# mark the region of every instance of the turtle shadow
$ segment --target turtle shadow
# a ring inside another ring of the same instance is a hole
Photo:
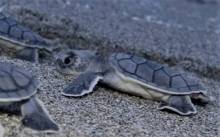
[[[8,104],[10,105],[5,105],[1,106],[0,104],[0,114],[9,114],[7,115],[12,116],[16,115],[17,117],[17,115],[21,116],[21,104],[23,103],[19,102],[18,103]]]

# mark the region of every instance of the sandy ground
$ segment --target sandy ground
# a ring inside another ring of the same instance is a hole
[[[38,77],[40,84],[38,97],[42,100],[52,116],[59,124],[62,129],[59,133],[53,134],[35,133],[31,130],[24,127],[20,122],[21,117],[13,115],[9,115],[4,113],[0,113],[0,121],[5,129],[5,137],[85,137],[108,137],[112,136],[123,137],[144,137],[148,136],[157,137],[165,136],[169,137],[182,136],[186,137],[190,136],[197,137],[216,137],[219,133],[219,101],[218,99],[220,91],[220,82],[205,78],[201,78],[195,77],[195,79],[201,81],[208,90],[209,94],[215,97],[216,101],[204,107],[196,106],[198,110],[198,114],[194,116],[186,117],[162,111],[156,109],[158,102],[156,102],[129,95],[114,91],[105,87],[97,87],[94,93],[80,98],[67,98],[61,95],[63,88],[76,76],[63,76],[56,71],[54,65],[40,64],[35,64],[2,56],[0,58],[1,62],[9,62],[16,65],[25,67],[27,71],[31,72]]]
[[[0,126],[0,137],[3,137],[4,133],[5,132],[3,127],[2,126],[1,124]]]

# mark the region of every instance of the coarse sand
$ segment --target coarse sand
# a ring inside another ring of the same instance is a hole
[[[196,137],[216,137],[219,133],[219,104],[220,82],[205,78],[198,78],[193,74],[196,80],[200,80],[208,90],[209,94],[215,97],[215,101],[211,104],[208,104],[206,107],[196,106],[198,110],[198,114],[194,116],[181,116],[163,111],[160,111],[156,109],[158,102],[147,100],[115,91],[106,87],[102,87],[98,86],[93,93],[79,98],[68,98],[61,95],[61,92],[70,81],[77,76],[63,76],[56,71],[54,66],[46,63],[42,64],[36,64],[16,59],[14,59],[4,56],[0,56],[1,62],[8,62],[23,67],[35,75],[40,82],[38,97],[42,100],[49,111],[53,119],[59,124],[62,129],[59,133],[51,134],[33,132],[33,130],[25,128],[21,123],[21,117],[0,112],[0,122],[5,129],[5,137],[83,137],[144,137],[148,136],[157,137],[174,137],[179,136],[187,137],[191,136]]]

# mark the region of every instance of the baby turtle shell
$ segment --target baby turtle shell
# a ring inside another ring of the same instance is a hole
[[[16,67],[13,65],[6,63],[0,63],[0,102],[9,101],[18,101],[22,100],[27,99],[33,95],[37,92],[37,87],[38,83],[34,77],[28,73],[23,69]]]
[[[41,36],[36,33],[35,33],[29,29],[25,27],[24,27],[18,23],[13,19],[4,15],[5,14],[0,13],[0,41],[8,41],[14,44],[14,45],[18,44],[17,45],[25,47],[39,48],[44,49],[44,48],[49,49],[49,45],[46,42]]]
[[[147,84],[150,87],[160,92],[171,94],[182,95],[188,94],[205,92],[203,88],[197,83],[189,79],[184,75],[175,70],[170,68],[167,66],[139,57],[136,56],[123,53],[114,53],[110,58],[110,62],[114,65],[112,65],[115,69],[124,74],[137,80]]]
[[[15,56],[17,58],[32,62],[34,62],[38,63],[41,59],[45,59],[49,58],[53,56],[53,51],[58,47],[56,46],[52,46],[55,44],[53,44],[36,33],[25,27],[20,24],[13,19],[4,15],[5,14],[0,13],[0,47],[3,48],[11,48],[17,50],[13,53],[16,53]]]

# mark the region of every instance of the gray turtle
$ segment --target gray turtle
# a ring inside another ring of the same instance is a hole
[[[159,110],[167,109],[175,112],[181,115],[191,115],[197,113],[197,111],[192,102],[191,99],[198,101],[204,104],[208,103],[211,98],[207,96],[206,90],[199,84],[189,79],[184,75],[172,69],[167,66],[133,55],[122,53],[115,53],[108,55],[102,55],[96,51],[82,50],[70,50],[68,51],[61,51],[58,55],[57,53],[56,62],[58,71],[66,74],[70,74],[81,73],[62,93],[63,95],[75,97],[82,96],[89,93],[93,91],[93,89],[98,82],[101,82],[106,84],[113,88],[123,92],[134,94],[149,99],[156,100],[161,102],[157,109],[161,109]]]
[[[47,41],[39,35],[30,30],[30,29],[23,26],[13,19],[4,15],[5,14],[0,13],[0,47],[2,47],[6,46],[10,48],[16,49],[17,52],[16,56],[21,59],[27,60],[33,62],[39,62],[39,57],[40,55],[44,55],[50,53],[52,53],[52,51],[55,47],[48,43],[48,41]]]
[[[28,73],[23,69],[21,68],[8,63],[4,63],[0,62],[0,111],[2,112],[6,112],[14,114],[21,114],[23,118],[22,122],[25,126],[35,130],[37,131],[50,132],[54,132],[59,130],[59,128],[57,124],[53,121],[48,112],[45,108],[43,104],[35,95],[37,93],[37,89],[38,83],[36,79],[32,75]]]

